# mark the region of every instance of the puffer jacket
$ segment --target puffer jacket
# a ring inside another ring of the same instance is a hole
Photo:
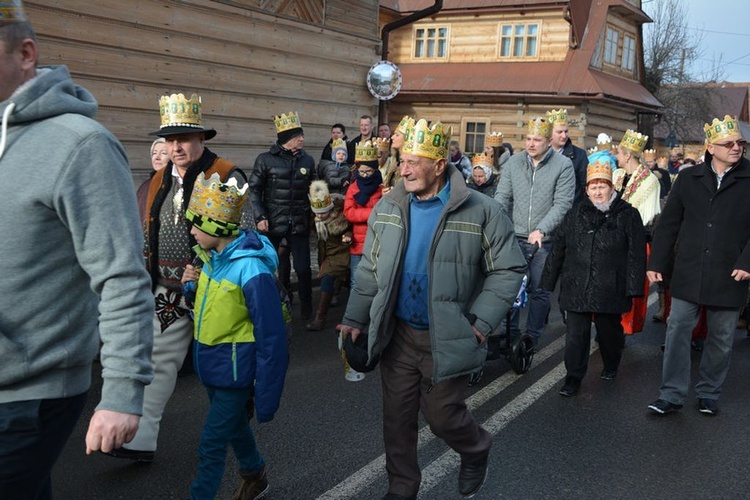
[[[315,178],[315,160],[302,150],[295,155],[275,143],[268,152],[257,156],[249,181],[250,196],[257,222],[268,219],[269,227],[269,234],[276,237],[282,237],[289,234],[307,234],[309,230],[309,223],[311,211],[308,196],[309,185]]]
[[[550,148],[536,168],[532,168],[530,158],[527,152],[513,155],[503,168],[495,197],[511,216],[517,236],[525,238],[534,230],[539,229],[545,234],[543,241],[553,240],[554,231],[572,206],[576,185],[574,169],[570,159],[555,152]]]
[[[288,361],[286,327],[282,306],[274,274],[278,261],[275,249],[268,239],[253,231],[243,231],[241,235],[220,252],[207,253],[197,245],[194,249],[204,263],[195,293],[194,362],[196,373],[203,384],[209,387],[228,388],[254,388],[256,413],[259,423],[271,420],[279,405]]]
[[[343,164],[328,160],[321,160],[318,169],[319,174],[329,187],[331,192],[345,195],[348,187],[350,183],[351,171],[349,164],[345,162]]]
[[[515,239],[510,221],[500,206],[492,199],[469,190],[460,171],[448,164],[447,169],[450,181],[450,195],[430,245],[428,269],[429,297],[428,312],[434,369],[432,376],[432,384],[471,373],[481,367],[486,357],[486,345],[478,346],[471,324],[484,334],[490,334],[506,315],[518,292],[526,267],[526,262]],[[363,257],[357,269],[354,288],[351,292],[343,323],[368,331],[368,347],[370,358],[380,354],[389,343],[397,322],[395,312],[409,228],[411,195],[405,189],[403,183],[398,183],[377,205],[370,216]]]
[[[554,245],[546,260],[540,287],[552,291],[559,277],[561,281],[560,308],[575,312],[587,312],[617,314],[631,310],[632,297],[643,296],[646,265],[646,241],[639,212],[617,195],[607,212],[600,212],[587,197],[569,212],[558,229]]]
[[[363,251],[367,232],[367,222],[373,208],[382,197],[382,187],[378,188],[372,195],[364,206],[358,204],[353,196],[361,191],[356,181],[348,188],[345,198],[344,207],[344,214],[346,218],[352,225],[352,242],[349,249],[351,255],[361,255]]]

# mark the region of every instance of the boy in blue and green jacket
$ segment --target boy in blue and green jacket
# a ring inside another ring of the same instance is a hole
[[[195,372],[207,389],[210,404],[198,451],[200,461],[198,475],[190,489],[191,498],[201,499],[214,498],[219,488],[224,471],[227,446],[231,443],[238,461],[243,482],[235,498],[254,499],[263,495],[268,489],[265,463],[257,448],[247,417],[246,404],[254,394],[255,415],[259,423],[270,421],[278,409],[288,362],[286,327],[274,274],[278,263],[275,249],[267,238],[254,231],[240,229],[241,208],[247,196],[247,186],[239,189],[234,178],[224,185],[215,173],[209,179],[198,177],[185,216],[192,224],[191,233],[199,244],[193,247],[203,263],[202,271],[189,265],[182,278],[187,297],[194,288],[194,348],[193,353]]]

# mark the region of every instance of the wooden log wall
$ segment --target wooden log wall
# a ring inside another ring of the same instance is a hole
[[[26,11],[39,37],[41,65],[67,64],[76,82],[95,94],[100,106],[97,118],[125,145],[137,184],[150,172],[149,147],[153,138],[146,134],[159,128],[158,99],[162,95],[178,92],[202,96],[204,127],[216,129],[219,135],[208,144],[212,150],[249,171],[259,153],[266,151],[276,139],[272,116],[291,111],[298,111],[305,131],[306,148],[316,159],[330,136],[330,125],[341,121],[357,135],[358,116],[376,113],[377,102],[368,92],[365,81],[368,68],[379,59],[378,0],[302,0],[295,2],[272,0],[96,0],[26,0]]]

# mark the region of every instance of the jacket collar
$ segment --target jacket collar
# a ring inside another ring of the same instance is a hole
[[[449,199],[446,205],[446,211],[450,211],[461,205],[465,200],[471,196],[471,191],[468,187],[460,171],[452,163],[446,162],[446,174],[450,181],[451,186]],[[411,194],[406,191],[403,182],[398,182],[394,188],[383,198],[392,200],[403,208],[407,208],[411,199]]]

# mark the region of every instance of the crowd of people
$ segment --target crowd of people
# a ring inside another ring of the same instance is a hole
[[[647,408],[660,416],[681,409],[689,393],[691,334],[702,316],[707,334],[695,389],[700,413],[714,416],[730,362],[734,332],[748,299],[750,272],[750,167],[737,120],[729,115],[705,125],[706,151],[702,163],[685,168],[678,157],[657,159],[644,134],[628,129],[615,147],[609,135],[601,133],[589,154],[572,144],[565,108],[528,120],[523,150],[516,152],[499,131],[488,133],[482,151],[467,156],[447,125],[405,115],[394,129],[365,115],[359,118],[359,135],[348,141],[344,124],[335,124],[318,163],[306,152],[301,117],[294,111],[273,117],[277,140],[256,159],[250,174],[205,146],[218,132],[203,126],[201,97],[176,93],[159,98],[160,125],[150,149],[153,172],[136,192],[122,145],[92,118],[98,105],[91,94],[73,82],[65,66],[37,68],[38,42],[18,0],[11,14],[0,20],[0,108],[3,117],[0,170],[17,171],[25,164],[43,164],[49,169],[32,184],[2,184],[0,197],[10,201],[2,227],[16,236],[0,245],[15,272],[0,282],[5,311],[2,322],[0,406],[0,489],[5,499],[51,498],[50,472],[83,410],[89,390],[92,360],[99,352],[105,384],[86,436],[87,451],[140,462],[155,461],[161,419],[184,361],[192,364],[210,402],[198,449],[199,467],[189,497],[214,499],[223,476],[229,444],[237,457],[241,481],[235,499],[260,499],[270,487],[265,463],[248,422],[270,422],[279,408],[288,364],[292,301],[291,270],[294,266],[299,313],[308,331],[339,330],[345,379],[355,383],[380,366],[389,500],[416,499],[422,477],[418,461],[418,415],[421,410],[432,431],[461,456],[457,491],[468,499],[484,485],[493,437],[475,421],[465,402],[469,377],[483,367],[489,338],[508,320],[512,337],[522,333],[519,309],[512,307],[525,276],[529,298],[525,328],[535,347],[541,340],[557,285],[566,324],[565,379],[558,393],[570,398],[580,391],[588,366],[592,322],[595,326],[605,381],[616,379],[627,335],[643,330],[649,285],[657,282],[660,308],[655,319],[667,322],[660,396]],[[310,236],[317,238],[320,296],[314,308]],[[340,323],[329,318],[342,286],[350,291]],[[28,432],[28,421],[40,421],[39,432]]]

